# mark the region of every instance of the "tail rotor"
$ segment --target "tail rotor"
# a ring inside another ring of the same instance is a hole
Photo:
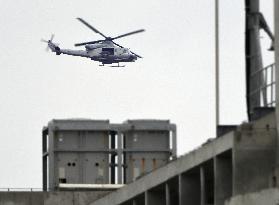
[[[58,55],[60,55],[61,54],[59,46],[60,45],[52,42],[54,38],[54,34],[52,34],[50,40],[41,39],[41,42],[47,43],[47,46],[46,51],[49,51],[49,49],[53,52],[54,52]]]
[[[52,42],[54,38],[54,34],[52,34],[50,38],[50,40],[41,39],[41,42],[47,43],[48,44],[46,48],[47,53],[49,51],[51,46],[55,44]],[[58,46],[58,45],[59,44],[55,45]]]

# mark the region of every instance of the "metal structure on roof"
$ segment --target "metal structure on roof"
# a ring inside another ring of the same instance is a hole
[[[44,190],[56,190],[62,188],[74,188],[76,183],[76,189],[81,188],[92,188],[94,184],[99,184],[95,187],[101,187],[100,184],[125,184],[133,181],[145,174],[166,164],[172,159],[176,158],[176,126],[167,120],[129,120],[121,124],[112,124],[107,120],[70,119],[68,120],[52,120],[43,130],[43,184]]]

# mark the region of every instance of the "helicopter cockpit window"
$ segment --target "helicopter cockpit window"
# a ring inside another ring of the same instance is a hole
[[[114,48],[102,48],[102,53],[109,55],[114,55]]]

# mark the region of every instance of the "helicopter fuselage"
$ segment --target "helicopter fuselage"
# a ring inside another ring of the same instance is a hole
[[[114,44],[105,43],[101,43],[99,44],[89,44],[85,46],[87,52],[91,59],[97,61],[101,62],[104,64],[109,64],[123,62],[134,62],[136,59],[137,61],[137,56],[136,56],[130,52],[128,48],[120,47],[112,45]]]

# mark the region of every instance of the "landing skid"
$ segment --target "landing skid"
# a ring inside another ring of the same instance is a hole
[[[118,64],[114,66],[109,66],[112,67],[125,67],[125,65],[121,65],[123,66],[119,65],[119,62]]]
[[[125,67],[125,65],[120,66],[118,65],[116,66],[109,66],[112,67]]]
[[[125,65],[119,65],[119,63],[116,65],[109,66],[112,67],[125,67]],[[98,65],[102,67],[106,65],[104,64],[100,64],[101,65]]]

